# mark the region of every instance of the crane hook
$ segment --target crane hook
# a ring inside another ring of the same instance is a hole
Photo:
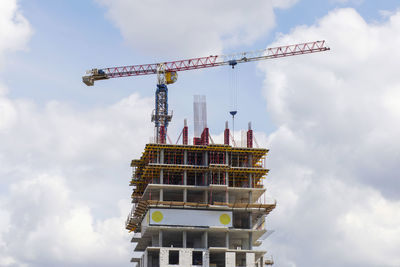
[[[229,63],[230,67],[231,65],[233,70],[236,64],[237,66],[237,61],[235,60],[230,60]]]

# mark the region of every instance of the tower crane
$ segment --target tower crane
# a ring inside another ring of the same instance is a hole
[[[156,139],[158,143],[165,143],[166,133],[168,125],[172,118],[172,114],[168,113],[168,89],[167,85],[176,82],[177,78],[177,72],[182,71],[229,65],[233,68],[240,63],[250,62],[292,56],[321,52],[331,49],[325,45],[325,40],[302,43],[291,45],[275,47],[256,51],[237,53],[226,55],[212,55],[205,57],[195,58],[166,62],[116,67],[103,68],[99,69],[95,68],[87,71],[85,76],[82,77],[83,82],[89,86],[93,86],[95,81],[104,80],[114,78],[155,74],[157,75],[157,87],[155,95],[155,108],[152,114],[152,120],[155,124],[156,130]]]

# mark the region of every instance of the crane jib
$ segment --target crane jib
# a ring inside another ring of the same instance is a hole
[[[292,56],[320,52],[330,50],[330,48],[325,46],[325,41],[315,41],[317,42],[312,42],[269,48],[261,50],[227,55],[202,57],[168,62],[147,64],[127,66],[98,69],[92,70],[92,75],[84,77],[93,81],[112,78],[157,74],[157,70],[160,65],[163,65],[164,72],[174,72],[198,69],[221,66],[224,65],[232,65],[232,62],[238,63],[242,63],[262,60]]]

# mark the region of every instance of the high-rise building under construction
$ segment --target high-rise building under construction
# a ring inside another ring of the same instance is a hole
[[[224,134],[224,144],[215,144],[210,137],[206,122],[204,120],[204,109],[201,100],[197,111],[195,99],[195,133],[200,126],[201,134],[193,138],[193,144],[189,144],[187,121],[181,133],[182,143],[176,145],[157,142],[147,144],[141,158],[132,161],[133,175],[131,182],[133,189],[132,197],[133,207],[126,224],[127,229],[134,232],[132,242],[136,243],[135,252],[143,252],[141,256],[131,258],[139,267],[194,266],[236,267],[240,266],[259,267],[274,263],[270,258],[265,258],[266,251],[257,249],[261,244],[260,238],[266,234],[265,217],[275,208],[276,203],[264,203],[265,190],[262,180],[268,172],[264,165],[268,149],[253,147],[253,132],[250,125],[247,132],[245,146],[237,146],[230,138],[231,134],[227,124]]]
[[[177,81],[177,72],[230,65],[233,70],[237,64],[327,51],[331,49],[325,46],[325,41],[315,41],[227,55],[216,55],[158,63],[91,69],[81,79],[87,86],[93,86],[96,81],[125,77],[157,74],[157,87],[155,95],[155,108],[152,115],[152,120],[155,124],[155,138],[153,143],[147,144],[141,158],[132,161],[133,175],[131,183],[133,187],[132,201],[134,205],[126,223],[126,228],[135,233],[132,242],[137,243],[134,251],[143,252],[141,257],[131,259],[141,267],[160,266],[236,266],[263,266],[274,262],[264,259],[265,251],[255,249],[261,244],[260,237],[265,237],[265,216],[275,208],[276,203],[266,203],[262,201],[265,191],[262,180],[268,172],[262,163],[269,150],[253,147],[253,133],[249,124],[247,135],[242,136],[241,146],[236,145],[233,138],[230,146],[230,133],[227,125],[224,134],[224,144],[215,144],[210,136],[206,121],[205,98],[199,96],[195,101],[194,128],[195,136],[191,145],[188,141],[188,128],[185,123],[182,133],[182,144],[178,145],[166,144],[167,128],[172,116],[168,110],[168,85]],[[234,117],[238,113],[236,109],[229,112]]]

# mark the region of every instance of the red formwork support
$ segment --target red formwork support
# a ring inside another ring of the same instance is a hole
[[[248,130],[247,133],[247,146],[248,148],[252,148],[253,146],[253,130]]]
[[[159,143],[164,144],[165,144],[166,139],[165,126],[161,125],[163,126],[160,126],[160,130],[159,137],[160,138]]]
[[[201,138],[197,137],[194,137],[193,140],[193,145],[201,145]]]
[[[209,145],[209,128],[206,127],[206,129],[205,127],[201,135],[201,144],[204,145]]]
[[[229,145],[229,139],[230,131],[227,127],[224,132],[224,143],[225,145]]]
[[[183,138],[182,140],[184,145],[188,145],[188,126],[185,126],[183,129]]]

